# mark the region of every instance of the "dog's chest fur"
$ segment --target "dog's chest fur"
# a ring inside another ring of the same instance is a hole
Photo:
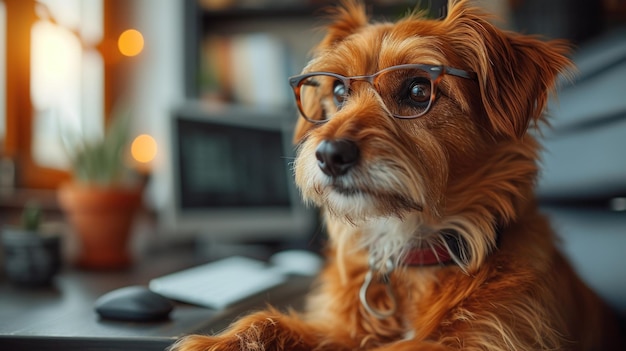
[[[475,320],[478,325],[492,318],[489,311],[496,305],[504,313],[530,315],[545,324],[546,328],[568,329],[563,325],[554,325],[555,321],[541,315],[560,308],[553,295],[546,295],[546,301],[537,301],[525,295],[555,281],[561,281],[564,286],[571,284],[570,277],[557,277],[550,271],[554,263],[564,261],[552,243],[553,237],[542,233],[550,233],[549,225],[543,216],[533,211],[528,211],[518,224],[508,227],[500,243],[501,247],[488,257],[484,267],[469,274],[454,265],[421,267],[398,267],[391,276],[391,288],[397,300],[397,311],[392,318],[380,319],[373,316],[365,309],[356,292],[360,287],[368,270],[368,250],[356,250],[355,241],[360,229],[335,223],[330,226],[333,233],[342,235],[349,234],[355,239],[345,243],[346,247],[333,247],[329,252],[329,264],[320,278],[324,283],[309,298],[309,309],[312,319],[335,323],[338,329],[350,330],[355,339],[362,339],[366,346],[380,345],[393,341],[410,339],[425,340],[446,332],[445,326],[452,327]],[[389,308],[389,295],[384,284],[373,284],[369,296],[370,303],[381,309]],[[490,326],[494,330],[506,336],[509,331]],[[537,277],[531,281],[527,277]],[[403,226],[390,226],[397,229]],[[485,311],[483,316],[478,311]]]

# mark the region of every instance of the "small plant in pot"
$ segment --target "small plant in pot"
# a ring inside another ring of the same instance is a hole
[[[6,274],[9,279],[19,285],[30,286],[41,286],[50,284],[62,265],[61,252],[61,234],[56,231],[47,231],[42,229],[42,210],[36,203],[28,203],[22,213],[20,226],[5,226],[2,231],[2,244],[4,252],[4,265]]]
[[[103,138],[95,140],[82,140],[67,149],[74,150],[72,161],[73,181],[60,186],[58,193],[59,202],[66,215],[67,219],[78,239],[78,256],[76,262],[80,267],[90,269],[118,269],[127,267],[133,262],[129,246],[134,219],[141,204],[142,188],[133,172],[126,166],[129,133],[127,116],[121,115],[113,119]]]

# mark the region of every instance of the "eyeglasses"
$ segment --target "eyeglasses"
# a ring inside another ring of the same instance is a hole
[[[294,92],[297,105],[301,115],[309,122],[318,124],[326,122],[335,113],[341,109],[350,98],[351,88],[355,82],[362,81],[370,83],[381,98],[386,108],[393,117],[403,119],[410,119],[422,116],[428,112],[436,99],[438,84],[445,75],[449,75],[474,80],[478,79],[476,73],[450,67],[422,64],[405,64],[389,67],[371,75],[348,77],[329,72],[313,72],[288,78]]]

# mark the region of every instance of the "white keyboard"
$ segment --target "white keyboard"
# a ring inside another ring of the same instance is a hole
[[[223,309],[237,302],[286,282],[287,275],[275,267],[271,267],[261,261],[238,256],[234,256],[153,279],[148,285],[151,290],[170,299],[215,309]]]

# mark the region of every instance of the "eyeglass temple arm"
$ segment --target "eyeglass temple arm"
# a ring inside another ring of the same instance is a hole
[[[451,67],[445,67],[445,73],[451,75],[473,80],[477,80],[477,74],[474,72],[470,72],[463,70]]]

